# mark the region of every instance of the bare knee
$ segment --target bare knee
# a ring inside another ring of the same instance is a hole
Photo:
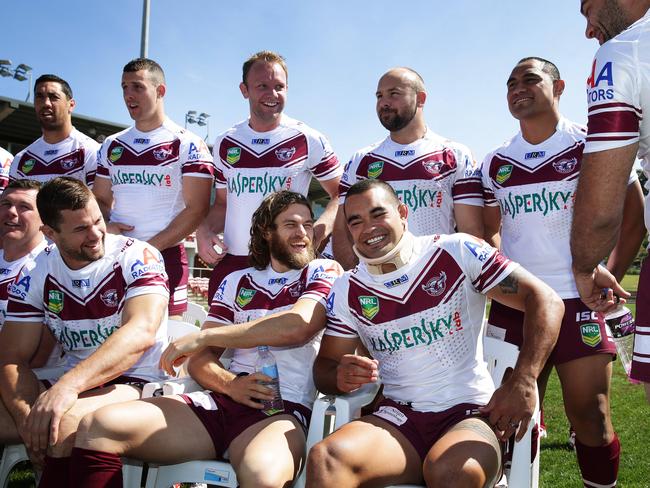
[[[122,444],[129,439],[129,435],[133,433],[133,429],[128,427],[124,421],[123,414],[109,407],[108,407],[86,414],[79,423],[74,445],[81,448],[122,454]]]
[[[613,436],[613,429],[611,422],[608,399],[606,395],[599,395],[589,400],[567,406],[567,415],[579,439],[590,443],[609,442]]]
[[[482,488],[485,484],[487,476],[481,464],[475,459],[469,458],[459,467],[439,460],[434,462],[429,459],[426,459],[423,466],[423,474],[427,487],[473,487]]]
[[[335,474],[351,468],[346,462],[345,449],[338,443],[326,439],[313,446],[309,452],[307,460],[307,478],[311,486],[325,486],[325,480],[331,480]]]

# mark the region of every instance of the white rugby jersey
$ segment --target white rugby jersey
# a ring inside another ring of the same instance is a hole
[[[621,33],[602,45],[596,54],[587,83],[588,105],[588,133],[585,152],[589,153],[622,147],[637,142],[639,143],[638,157],[642,160],[642,167],[646,175],[650,177],[650,119],[647,114],[650,110],[650,9],[644,16]],[[646,195],[645,202],[645,226],[650,230],[650,201]]]
[[[400,201],[409,208],[408,220],[409,230],[415,235],[429,235],[435,233],[447,234],[455,232],[455,222],[453,208],[455,203],[479,206],[483,205],[479,168],[467,147],[447,139],[427,130],[424,137],[408,145],[402,145],[395,142],[388,136],[382,141],[362,149],[356,153],[346,165],[339,189],[339,202],[343,203],[348,190],[356,182],[369,178],[376,178],[388,182],[395,189]]]
[[[22,257],[13,261],[6,261],[4,254],[4,250],[0,250],[0,330],[4,322],[7,314],[8,292],[8,288],[11,282],[13,282],[20,271],[26,264],[32,262],[39,253],[46,247],[47,243],[45,239],[29,253]]]
[[[225,221],[224,240],[231,255],[248,255],[251,217],[265,197],[276,191],[289,190],[307,195],[312,175],[321,182],[338,177],[343,173],[338,160],[327,139],[321,134],[303,123],[282,114],[281,123],[277,128],[267,132],[256,132],[249,125],[248,120],[240,122],[218,137],[213,148],[214,159],[216,167],[215,185],[216,189],[227,189],[227,211]]]
[[[71,270],[64,263],[55,245],[49,246],[24,268],[9,286],[9,300],[6,321],[27,322],[42,322],[48,326],[62,346],[66,354],[66,370],[72,368],[81,361],[87,358],[117,329],[122,325],[121,314],[127,299],[146,294],[158,294],[167,298],[169,294],[163,259],[159,251],[146,243],[119,235],[105,234],[105,256],[79,270]],[[122,374],[150,381],[161,379],[164,375],[158,365],[159,358],[167,343],[167,312],[157,332],[155,344],[144,353],[136,364]]]
[[[486,206],[499,206],[501,213],[501,247],[504,254],[523,265],[529,271],[549,285],[564,299],[579,297],[571,267],[570,236],[576,190],[586,134],[586,128],[561,117],[554,134],[544,142],[534,145],[527,142],[520,132],[502,146],[488,154],[483,162],[482,175]],[[629,182],[633,183],[638,178],[633,170]]]
[[[161,126],[149,132],[141,132],[133,126],[107,138],[101,147],[98,165],[98,178],[106,178],[111,180],[114,202],[114,206],[111,212],[111,221],[133,225],[134,229],[123,234],[146,241],[166,228],[170,223],[185,207],[182,189],[182,181],[185,176],[208,178],[213,178],[214,167],[208,147],[201,138],[177,125],[166,118]]]
[[[73,128],[69,136],[62,141],[55,144],[49,144],[41,137],[17,154],[13,160],[9,173],[9,180],[24,179],[31,179],[46,182],[56,177],[63,176],[73,177],[92,187],[97,169],[97,155],[100,145],[94,140]]]
[[[12,160],[14,156],[6,150],[0,146],[0,190],[5,188],[9,181],[9,172]]]
[[[312,299],[326,306],[326,300],[333,283],[343,272],[339,264],[333,260],[317,259],[302,269],[279,273],[274,271],[270,265],[263,271],[250,268],[234,272],[226,276],[218,288],[212,301],[209,313],[209,320],[227,324],[245,323],[278,312],[290,309],[298,299]],[[302,404],[311,408],[316,394],[311,369],[319,347],[322,334],[321,332],[302,345],[291,347],[269,347],[278,364],[281,395],[286,400]],[[257,348],[235,349],[230,368],[233,373],[245,372],[253,374],[257,357]]]
[[[379,370],[385,396],[399,402],[410,402],[416,411],[441,411],[461,403],[487,404],[495,388],[483,357],[482,328],[486,299],[483,295],[505,278],[518,266],[483,241],[467,234],[458,234],[416,237],[413,254],[408,264],[390,273],[379,275],[370,274],[363,263],[336,281],[328,299],[328,322],[325,334],[345,338],[359,338],[379,364]]]

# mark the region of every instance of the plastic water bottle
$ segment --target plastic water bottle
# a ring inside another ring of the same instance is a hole
[[[259,382],[263,385],[273,390],[274,398],[270,400],[263,400],[263,412],[267,415],[272,415],[278,412],[284,411],[284,404],[281,395],[279,374],[275,358],[269,350],[268,346],[258,346],[258,358],[255,366],[255,370],[271,378],[271,382]]]
[[[617,350],[617,354],[629,378],[633,353],[635,325],[634,318],[630,309],[622,305],[605,316],[605,320],[611,332]]]

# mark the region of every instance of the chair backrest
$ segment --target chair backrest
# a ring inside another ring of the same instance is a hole
[[[182,315],[183,321],[201,327],[207,318],[207,313],[205,309],[200,305],[192,302],[187,302],[187,309]]]
[[[167,326],[167,331],[168,339],[170,342],[183,336],[191,333],[198,332],[198,327],[191,323],[169,319]]]
[[[501,384],[506,371],[510,368],[514,369],[518,357],[519,351],[518,347],[514,345],[501,340],[486,336],[484,339],[484,357],[487,363],[489,371],[496,387]]]

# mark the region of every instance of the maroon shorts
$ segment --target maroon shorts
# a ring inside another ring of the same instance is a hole
[[[114,385],[123,384],[133,386],[139,388],[141,391],[143,388],[149,381],[143,380],[139,378],[123,375],[121,375],[103,384],[99,385],[93,389],[103,388]],[[45,387],[47,389],[51,388],[56,382],[56,380],[40,380]]]
[[[636,380],[650,383],[650,261],[646,258],[643,262],[639,279],[636,303],[636,313],[635,324],[636,326],[634,352],[630,377]]]
[[[200,391],[187,394],[181,396],[203,424],[208,432],[213,442],[217,457],[222,457],[233,440],[249,427],[269,417],[260,410],[249,407],[236,402],[227,396],[207,391]],[[289,415],[295,418],[302,427],[306,434],[312,411],[304,405],[284,400],[285,411],[277,413],[271,416],[284,415]]]
[[[421,412],[413,410],[410,406],[385,398],[377,404],[376,410],[371,414],[389,423],[399,430],[413,446],[423,462],[432,447],[449,429],[463,420],[470,418],[483,417],[478,410],[479,405],[464,403],[440,412]]]
[[[601,313],[592,312],[578,297],[573,299],[564,299],[565,311],[558,339],[556,344],[549,358],[549,362],[554,365],[561,364],[569,361],[596,354],[616,354],[616,349]],[[488,323],[487,335],[516,345],[520,347],[523,341],[523,323],[524,313],[506,306],[493,299],[491,306]]]
[[[223,279],[232,272],[244,269],[250,267],[248,260],[248,255],[241,256],[226,254],[217,264],[211,273],[208,290],[208,300],[211,304],[212,299]]]
[[[169,282],[170,295],[168,309],[169,315],[180,315],[187,310],[187,287],[189,274],[188,261],[184,245],[179,243],[179,245],[168,248],[161,252],[165,263],[165,269],[168,276]]]

